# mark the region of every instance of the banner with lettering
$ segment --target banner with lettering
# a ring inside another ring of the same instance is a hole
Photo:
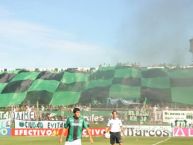
[[[11,119],[12,113],[10,112],[6,112],[0,111],[0,120]]]
[[[5,120],[0,120],[0,129],[3,128],[10,128],[11,126],[11,120],[9,119],[3,119]]]
[[[145,122],[149,121],[150,117],[150,112],[143,110],[131,110],[127,112],[128,116],[128,121],[133,122]]]
[[[163,122],[172,123],[176,120],[182,120],[193,121],[193,111],[186,111],[172,110],[164,110],[163,113]]]
[[[169,126],[149,126],[141,125],[143,126],[137,125],[132,125],[130,126],[125,126],[124,129],[124,134],[127,136],[136,136],[151,137],[167,137],[172,135],[172,128]]]
[[[11,135],[14,136],[55,136],[59,135],[59,132],[62,132],[62,129],[28,129],[30,128],[26,129],[21,129],[13,128],[11,131]]]
[[[0,120],[8,119],[17,120],[35,120],[35,112],[4,112],[0,111]]]
[[[193,128],[173,128],[173,136],[176,137],[193,137]]]
[[[52,128],[64,128],[65,121],[27,121],[19,120],[15,120],[15,128],[49,128],[47,129]]]
[[[62,131],[62,129],[61,128],[57,129],[47,129],[41,128],[43,129],[37,128],[39,129],[35,128],[37,129],[31,129],[27,128],[29,129],[24,128],[26,129],[22,128],[18,129],[19,128],[13,128],[11,131],[11,135],[14,136],[56,136],[61,135]],[[92,128],[91,131],[92,136],[102,136],[104,131],[105,131],[105,128]],[[84,129],[82,133],[83,137],[87,137],[88,135],[86,130]],[[64,135],[66,136],[67,135],[67,131]]]

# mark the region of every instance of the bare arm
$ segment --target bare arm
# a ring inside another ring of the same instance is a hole
[[[93,140],[90,129],[88,128],[86,128],[88,134],[90,138],[90,143],[93,143]]]
[[[109,132],[111,128],[110,121],[111,120],[109,120],[106,127],[104,134]]]
[[[109,132],[110,131],[110,127],[106,127],[105,133]]]
[[[67,129],[65,127],[62,131],[62,132],[59,138],[59,143],[62,144],[62,140],[65,133]]]

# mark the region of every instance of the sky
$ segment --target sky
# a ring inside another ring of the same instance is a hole
[[[88,67],[96,67],[102,64],[107,64],[114,65],[117,63],[137,63],[141,65],[152,65],[165,63],[170,64],[191,65],[193,59],[192,55],[189,51],[190,47],[190,41],[193,37],[193,0],[0,0],[0,61],[1,63],[0,68],[49,68]]]

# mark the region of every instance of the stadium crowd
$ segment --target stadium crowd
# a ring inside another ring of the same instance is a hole
[[[0,109],[0,111],[8,112],[12,113],[19,112],[34,112],[35,116],[35,117],[27,121],[65,121],[67,117],[68,116],[72,114],[72,111],[74,107],[79,107],[81,110],[83,116],[89,116],[91,117],[87,117],[87,121],[91,124],[105,124],[106,120],[107,122],[110,117],[110,111],[114,109],[118,110],[119,116],[125,125],[158,125],[156,124],[163,125],[169,125],[163,121],[163,111],[177,110],[186,111],[192,111],[193,107],[177,107],[173,108],[166,105],[165,106],[161,106],[158,104],[154,105],[142,104],[119,108],[91,108],[91,106],[85,106],[81,105],[69,106],[67,107],[63,106],[39,105],[38,107],[33,105],[29,105],[25,104],[25,105],[18,106],[14,106],[3,108]],[[169,122],[171,126],[184,127],[193,127],[193,122],[189,122],[185,120],[174,120],[173,122]],[[189,114],[189,119],[193,119],[193,114]],[[101,116],[101,120],[99,119]]]

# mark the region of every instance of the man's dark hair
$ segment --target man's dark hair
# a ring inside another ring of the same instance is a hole
[[[80,109],[78,108],[74,108],[73,111],[73,113],[77,113],[75,112],[80,111]]]
[[[112,114],[115,112],[118,113],[116,112],[118,111],[114,110],[113,109]]]

